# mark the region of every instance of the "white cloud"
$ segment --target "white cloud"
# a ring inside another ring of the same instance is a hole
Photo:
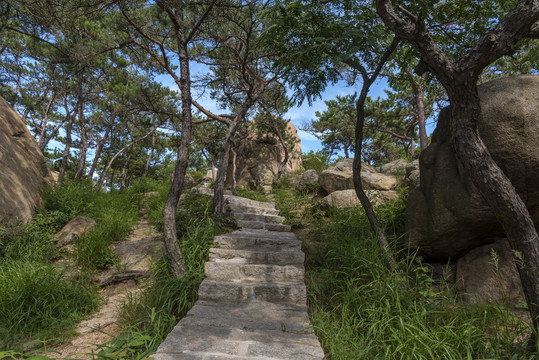
[[[319,139],[315,136],[302,130],[298,129],[298,134],[301,140],[304,141],[319,141]]]

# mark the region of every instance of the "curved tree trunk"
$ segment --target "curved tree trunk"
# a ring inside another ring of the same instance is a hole
[[[288,146],[277,126],[276,127],[275,123],[273,127],[275,132],[278,137],[281,144],[283,148],[285,155],[283,159],[279,164],[277,173],[274,178],[273,180],[273,184],[276,184],[282,175],[287,164],[289,160],[289,151]]]
[[[231,172],[232,180],[232,193],[237,196],[237,186],[236,171],[237,165],[236,167],[237,154],[234,148],[234,144],[231,145],[230,151],[232,154],[232,168]]]
[[[373,231],[378,237],[383,251],[390,266],[393,270],[397,269],[397,264],[391,252],[387,239],[383,230],[380,226],[372,205],[363,188],[361,178],[361,165],[362,153],[363,131],[365,120],[364,106],[370,87],[375,81],[384,65],[398,45],[400,41],[399,37],[395,36],[392,42],[382,56],[373,74],[369,76],[364,68],[362,70],[363,84],[361,92],[356,104],[357,114],[357,119],[355,131],[355,151],[353,165],[353,182],[355,191],[364,209],[370,224]]]
[[[363,188],[361,178],[361,158],[363,135],[364,121],[365,123],[364,105],[370,85],[365,86],[365,82],[360,96],[357,102],[357,120],[355,132],[356,150],[353,163],[353,182],[355,191],[365,212],[373,231],[378,237],[383,251],[390,266],[393,270],[397,269],[397,264],[391,252],[387,239],[383,230],[380,226],[376,215],[373,209],[372,205]]]
[[[154,131],[152,135],[152,142],[150,152],[148,156],[147,160],[145,164],[144,172],[143,173],[143,177],[146,177],[148,173],[150,165],[151,160],[152,160],[155,147],[156,137],[156,133],[157,125],[154,121]]]
[[[480,137],[477,127],[477,120],[481,115],[480,101],[478,95],[476,82],[463,80],[444,84],[448,90],[452,113],[451,130],[455,151],[459,160],[463,165],[478,190],[489,205],[498,220],[502,225],[507,236],[512,250],[517,252],[522,256],[523,264],[517,264],[518,270],[534,328],[539,330],[539,281],[537,276],[539,272],[539,237],[529,211],[510,181],[493,159]]]
[[[94,173],[96,168],[104,146],[112,129],[116,115],[117,114],[113,113],[110,118],[109,123],[103,136],[98,143],[95,153],[94,159],[92,163],[91,167],[89,171],[88,177],[91,181],[93,178]]]

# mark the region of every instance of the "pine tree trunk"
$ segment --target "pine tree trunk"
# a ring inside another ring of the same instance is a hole
[[[95,153],[94,159],[90,168],[88,176],[89,179],[92,180],[96,168],[104,146],[112,129],[116,115],[117,114],[112,114],[107,127],[103,136],[98,143]]]
[[[149,155],[145,164],[144,172],[143,173],[143,177],[146,177],[148,173],[151,160],[152,160],[154,151],[155,145],[156,136],[155,131],[157,127],[158,126],[154,125],[154,132],[152,135],[152,143]]]
[[[228,167],[229,153],[232,141],[238,127],[243,117],[240,113],[235,118],[228,128],[221,148],[220,156],[217,173],[214,184],[214,205],[213,209],[215,214],[219,216],[223,215],[224,201],[224,189],[226,174]]]
[[[517,266],[534,328],[539,330],[539,264],[539,238],[530,214],[524,203],[507,177],[493,159],[479,135],[477,127],[477,122],[481,115],[480,101],[478,96],[476,82],[459,81],[455,79],[451,84],[444,84],[448,90],[452,111],[451,132],[455,150],[457,157],[464,167],[478,190],[489,205],[498,220],[502,225],[508,238],[512,250],[522,256],[523,264],[517,264]]]
[[[232,154],[232,168],[231,172],[232,180],[232,193],[235,195],[237,195],[237,186],[236,171],[237,165],[236,167],[237,154],[235,150],[233,144],[230,149],[230,150]]]
[[[365,212],[369,222],[373,231],[378,237],[383,251],[390,266],[393,270],[397,270],[397,264],[391,252],[387,239],[383,230],[379,225],[378,220],[371,203],[364,190],[361,179],[361,159],[364,123],[365,123],[364,105],[370,85],[365,86],[364,82],[362,92],[357,102],[357,120],[355,132],[356,150],[353,163],[353,182],[355,191]]]
[[[75,177],[76,180],[80,180],[83,174],[86,161],[87,145],[87,138],[85,126],[84,111],[83,101],[82,96],[82,85],[80,81],[79,84],[78,93],[79,99],[79,115],[78,115],[80,127],[80,138],[81,142],[79,156],[78,165]]]
[[[180,142],[177,151],[177,159],[174,171],[174,175],[169,193],[163,209],[163,217],[164,239],[168,262],[172,272],[177,276],[185,273],[186,268],[178,241],[176,222],[175,217],[177,207],[184,183],[189,156],[189,147],[191,139],[192,128],[191,105],[191,88],[188,52],[185,40],[183,12],[181,9],[177,9],[176,19],[178,26],[176,29],[176,36],[178,44],[178,51],[180,66],[180,85],[182,109],[182,124]]]

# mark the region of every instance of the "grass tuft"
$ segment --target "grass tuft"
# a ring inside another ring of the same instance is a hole
[[[66,280],[61,272],[52,265],[24,260],[10,260],[3,263],[0,267],[0,345],[0,350],[6,350],[8,345],[27,339],[53,336],[96,308],[98,304],[98,295],[94,290],[74,281]]]

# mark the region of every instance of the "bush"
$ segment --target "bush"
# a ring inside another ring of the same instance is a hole
[[[320,150],[315,152],[312,150],[306,154],[302,154],[302,164],[304,169],[307,170],[313,169],[319,172],[323,171],[323,170],[327,169],[331,161],[331,157],[330,153],[324,150]]]

